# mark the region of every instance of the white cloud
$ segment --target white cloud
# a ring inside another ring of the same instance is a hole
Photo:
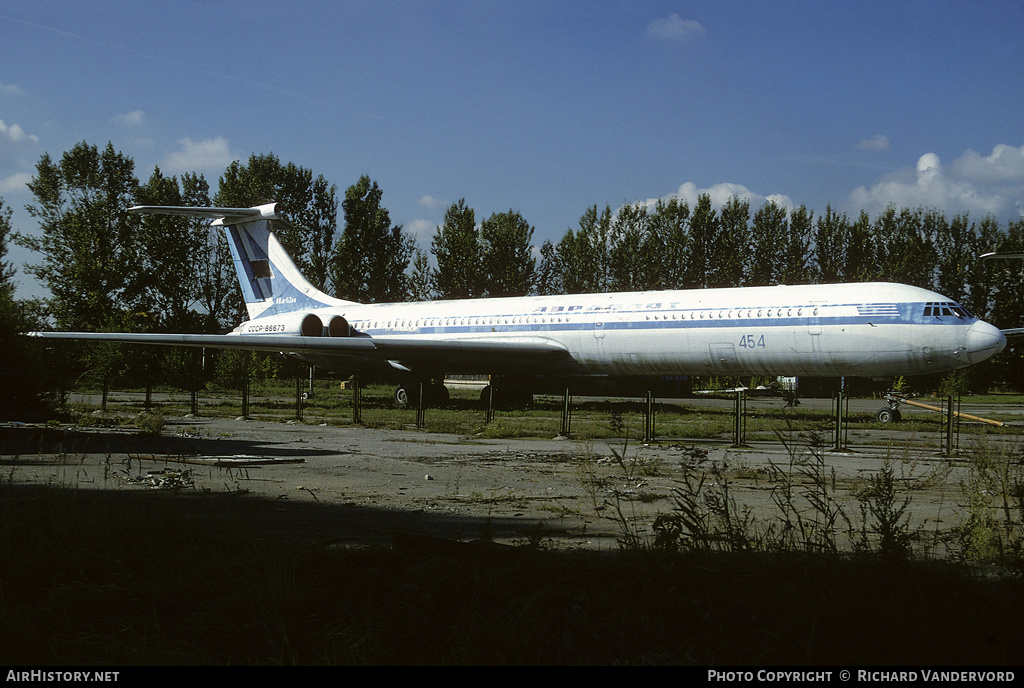
[[[700,23],[694,20],[684,20],[677,13],[672,13],[668,17],[655,20],[648,24],[648,33],[656,38],[686,42],[697,39],[707,32]]]
[[[983,157],[972,150],[966,151],[960,158],[953,162],[950,166],[954,173],[968,179],[980,182],[1009,182],[1019,184],[1024,182],[1024,146],[1017,148],[1003,144],[999,144],[994,147],[991,155]]]
[[[891,146],[888,138],[883,135],[879,134],[868,139],[864,139],[856,144],[856,148],[860,150],[879,152],[889,150]]]
[[[20,125],[16,124],[6,125],[3,120],[0,120],[0,137],[14,143],[20,143],[27,140],[37,144],[39,140],[35,135],[26,134]]]
[[[135,110],[127,113],[119,114],[114,118],[116,122],[129,127],[138,127],[143,123],[144,117],[144,113],[140,110]]]
[[[0,96],[23,96],[25,92],[21,87],[13,84],[0,84]]]
[[[849,206],[857,211],[863,210],[875,215],[890,205],[909,208],[923,207],[951,214],[966,212],[974,216],[994,215],[998,220],[1024,215],[1024,145],[1020,148],[1000,144],[995,147],[991,155],[983,157],[970,149],[948,165],[943,165],[938,155],[931,153],[921,155],[914,169],[905,168],[878,181],[870,187],[860,186],[850,194]]]
[[[756,210],[767,202],[772,201],[781,207],[789,209],[796,206],[787,195],[777,194],[761,195],[751,191],[743,185],[732,183],[720,183],[704,189],[698,189],[694,183],[688,182],[680,186],[676,193],[672,194],[665,199],[675,197],[693,207],[701,195],[708,194],[713,206],[720,208],[735,196],[750,203],[752,209]],[[659,199],[649,199],[646,203],[649,207],[653,207]]]
[[[221,137],[194,142],[187,137],[179,140],[182,149],[168,154],[161,167],[165,173],[174,174],[206,170],[222,170],[239,157],[230,152],[227,140]]]
[[[418,200],[419,204],[432,210],[436,210],[446,205],[444,201],[433,197],[429,195],[424,195]]]
[[[410,222],[406,223],[403,228],[405,232],[413,237],[417,245],[429,246],[432,240],[437,224],[431,221],[423,219],[415,219]]]
[[[28,191],[27,185],[32,179],[32,175],[28,173],[16,173],[0,180],[0,193],[7,195],[11,195]]]

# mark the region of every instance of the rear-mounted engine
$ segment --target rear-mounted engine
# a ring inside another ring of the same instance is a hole
[[[245,334],[279,334],[298,335],[306,337],[319,337],[323,336],[338,337],[347,337],[352,335],[351,326],[343,316],[332,316],[329,323],[325,326],[320,316],[311,313],[303,314],[297,313],[280,316],[261,318],[243,324],[238,331]]]

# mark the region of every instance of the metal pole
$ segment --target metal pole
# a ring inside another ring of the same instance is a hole
[[[654,437],[653,401],[653,394],[649,389],[645,394],[645,410],[644,433],[643,442],[651,442]]]
[[[353,381],[353,424],[361,424],[361,388],[359,380],[357,379]]]
[[[241,410],[242,417],[246,419],[249,417],[249,380],[248,361],[243,366],[242,385]]]
[[[834,427],[834,442],[833,451],[840,451],[842,448],[843,426],[843,389],[841,384],[840,388],[836,393],[834,397],[835,406]]]
[[[424,428],[424,384],[421,380],[418,385],[417,413],[416,418],[416,428]]]
[[[563,400],[562,419],[560,435],[567,438],[570,435],[571,427],[571,400],[569,387],[565,387],[563,395]]]
[[[845,403],[843,418],[843,448],[849,448],[849,425],[847,421],[849,414],[849,409],[850,399],[849,395],[844,395]]]
[[[959,425],[964,416],[961,412],[961,402],[963,398],[959,392],[956,392],[956,413],[952,415],[956,417],[956,431],[954,436],[956,439],[956,445],[955,449],[958,454],[959,448]]]
[[[945,416],[946,430],[945,443],[946,455],[952,455],[954,451],[953,446],[954,400],[952,392],[947,396],[946,405],[947,407]]]
[[[734,446],[738,447],[745,446],[745,395],[743,389],[737,389],[736,393],[735,408],[734,435]]]

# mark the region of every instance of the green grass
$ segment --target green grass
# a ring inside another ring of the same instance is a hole
[[[551,438],[560,433],[562,404],[560,397],[538,395],[530,408],[495,412],[492,422],[486,425],[477,390],[452,390],[450,402],[443,408],[427,408],[423,427],[427,431],[490,438]],[[656,436],[669,440],[730,440],[733,436],[734,417],[731,405],[711,406],[685,401],[657,404],[655,408]],[[747,407],[746,436],[749,441],[774,440],[779,432],[831,441],[833,418],[828,408],[788,407],[780,399],[774,404]],[[583,440],[641,436],[644,422],[641,402],[577,400],[572,406],[571,427],[573,437]],[[341,389],[336,381],[324,379],[315,381],[314,397],[302,402],[302,423],[344,426],[353,424],[352,391]],[[361,424],[370,428],[402,429],[415,426],[416,410],[394,408],[391,387],[380,385],[363,388]],[[254,387],[250,395],[249,417],[265,421],[282,422],[296,419],[295,386],[274,382]],[[899,430],[938,441],[943,428],[939,413],[913,410],[896,426],[877,423],[872,413],[851,413],[848,417],[849,429]],[[95,416],[91,407],[72,407],[71,420],[84,425],[131,425],[143,410],[142,396],[138,393],[130,402],[109,401],[107,416]],[[230,418],[242,415],[239,393],[213,390],[200,394],[199,411],[200,416]],[[188,393],[171,393],[171,399],[155,403],[155,410],[165,417],[182,416],[191,411]],[[998,428],[963,422],[959,429],[962,434],[1019,434],[1019,427]],[[1022,403],[1022,395],[990,395],[983,397],[964,397],[967,403]],[[926,403],[940,404],[941,400],[925,399]]]

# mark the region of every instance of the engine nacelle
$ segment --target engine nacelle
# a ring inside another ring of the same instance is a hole
[[[348,321],[343,316],[333,316],[329,322],[327,330],[330,337],[347,337],[352,335],[352,329]]]
[[[283,315],[264,317],[249,321],[241,325],[236,331],[243,334],[263,334],[268,333],[298,335],[306,337],[319,337],[323,336],[338,337],[347,337],[352,335],[352,329],[350,323],[342,316],[332,316],[326,327],[320,316],[312,313],[294,313]]]

